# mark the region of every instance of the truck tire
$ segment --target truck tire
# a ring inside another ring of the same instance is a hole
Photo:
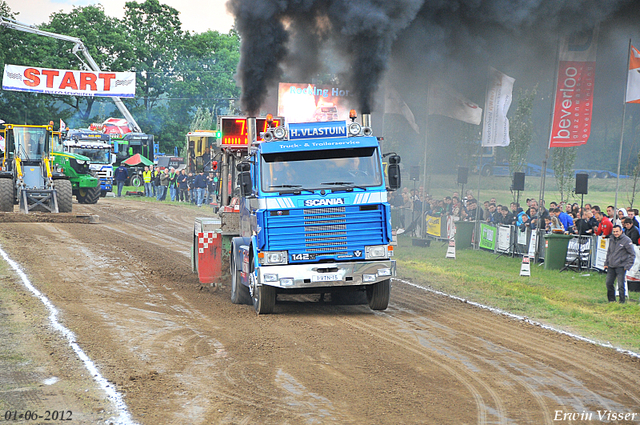
[[[366,290],[369,307],[373,310],[385,310],[388,306],[390,295],[390,280],[388,279],[369,286]]]
[[[96,204],[101,196],[101,191],[99,186],[93,188],[79,188],[76,197],[78,203],[83,204]]]
[[[143,186],[143,182],[141,176],[136,174],[130,178],[130,185],[135,187],[139,187]]]
[[[599,177],[603,179],[607,179],[610,178],[610,174],[609,173],[605,171],[606,172],[601,172],[599,176]]]
[[[489,176],[493,175],[491,166],[484,166],[481,171],[482,176]]]
[[[0,181],[0,211],[5,212],[13,212],[14,208],[13,180],[8,178],[2,178]]]
[[[261,314],[271,314],[274,310],[276,299],[276,288],[269,286],[263,285],[257,287],[253,295],[253,305],[256,313]]]
[[[55,186],[57,194],[57,199],[58,209],[60,213],[68,213],[72,212],[72,185],[70,180],[55,180]]]
[[[242,304],[251,305],[252,303],[249,288],[241,283],[241,271],[235,269],[235,264],[232,263],[232,267],[231,274],[232,278],[231,291],[231,300],[233,304]]]

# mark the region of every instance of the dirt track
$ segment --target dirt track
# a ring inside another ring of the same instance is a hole
[[[634,421],[615,421],[611,423],[640,423],[640,362],[636,359],[519,322],[395,281],[390,306],[385,312],[374,313],[364,306],[339,306],[316,303],[312,297],[276,304],[276,315],[256,316],[251,307],[230,304],[228,284],[222,288],[202,287],[191,272],[189,256],[193,218],[205,212],[163,204],[102,198],[96,206],[74,205],[74,212],[100,215],[100,224],[7,223],[0,225],[0,246],[22,267],[33,284],[60,310],[60,321],[77,335],[77,342],[124,398],[134,421],[143,424],[553,424],[558,411],[568,413],[594,412],[591,421],[576,420],[564,423],[600,423],[597,412],[637,413]],[[59,382],[32,391],[31,399],[25,400],[14,387],[0,387],[0,406],[14,410],[55,408],[76,411],[73,423],[107,423],[114,410],[69,348],[48,325],[43,308],[25,291],[13,273],[7,272],[0,285],[14,294],[3,301],[0,291],[0,322],[25,324],[28,337],[15,345],[30,361],[30,381],[55,374]]]

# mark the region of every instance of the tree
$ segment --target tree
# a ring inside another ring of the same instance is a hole
[[[123,71],[129,69],[133,60],[133,52],[125,34],[124,28],[119,20],[106,16],[102,5],[77,7],[68,13],[59,12],[51,15],[49,23],[40,27],[44,30],[59,34],[69,35],[80,39],[88,50],[89,53],[101,70],[116,71]],[[42,66],[63,69],[92,69],[81,54],[77,57],[72,54],[73,43],[55,39],[52,44],[53,49],[47,57]],[[66,104],[74,110],[78,121],[76,125],[86,125],[91,122],[93,105],[103,99],[93,97],[67,96],[53,96],[53,98]]]
[[[552,155],[552,166],[554,171],[559,193],[561,198],[561,202],[568,200],[573,191],[574,183],[574,165],[577,154],[577,147],[570,147],[566,148],[553,148]]]
[[[128,36],[128,40],[132,45],[134,57],[133,66],[137,73],[137,96],[142,98],[142,105],[145,110],[149,111],[155,107],[160,97],[166,95],[170,88],[172,81],[172,76],[179,53],[182,47],[183,33],[177,10],[156,0],[146,0],[143,4],[133,1],[125,3],[125,14],[123,25]]]
[[[1,90],[0,95],[0,110],[2,114],[1,119],[8,123],[20,124],[41,125],[48,123],[52,119],[61,115],[62,108],[56,104],[54,99],[47,95]],[[40,66],[42,60],[50,55],[50,47],[52,43],[40,36],[2,27],[0,27],[0,67],[4,68],[4,64]],[[0,15],[12,19],[17,19],[16,15],[4,0],[0,4]]]
[[[526,162],[529,149],[533,139],[533,129],[532,114],[534,101],[537,93],[537,85],[530,89],[524,90],[518,89],[518,103],[514,117],[510,121],[510,143],[507,148],[508,160],[511,175],[522,170]]]

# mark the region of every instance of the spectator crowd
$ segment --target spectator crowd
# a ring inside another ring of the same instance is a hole
[[[210,170],[205,174],[204,170],[197,173],[187,173],[185,169],[178,171],[173,167],[160,169],[152,165],[145,167],[142,174],[144,185],[144,196],[161,201],[169,200],[173,201],[191,203],[199,206],[212,204],[216,203],[217,195],[219,188],[219,176],[217,171]],[[118,176],[119,167],[116,172],[118,187],[118,196],[121,196],[122,186],[128,175],[120,173]]]
[[[472,191],[468,191],[463,199],[456,192],[439,200],[425,193],[422,188],[410,190],[406,187],[399,191],[391,194],[390,202],[393,208],[401,212],[395,217],[399,220],[398,227],[405,229],[417,229],[422,223],[425,216],[438,217],[452,216],[454,220],[479,221],[494,225],[514,225],[523,233],[530,229],[543,229],[547,232],[571,234],[584,236],[597,235],[608,237],[612,234],[613,227],[619,225],[624,234],[630,238],[633,244],[638,245],[640,237],[640,221],[638,217],[639,210],[629,207],[616,209],[610,205],[603,209],[599,206],[588,203],[581,208],[577,203],[564,203],[550,202],[548,209],[536,199],[526,199],[526,206],[515,202],[505,205],[498,204],[495,198],[483,201],[481,205],[473,196]]]

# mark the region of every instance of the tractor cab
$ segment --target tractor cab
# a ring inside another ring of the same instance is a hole
[[[52,126],[15,125],[7,124],[4,129],[5,145],[3,157],[3,167],[0,173],[0,211],[13,211],[13,203],[19,203],[21,211],[27,213],[31,210],[36,210],[52,212],[71,212],[71,187],[65,176],[58,173],[53,169],[51,158],[51,140]]]
[[[50,151],[50,129],[46,126],[19,126],[9,124],[6,129],[8,137],[5,155],[11,155],[13,159],[17,158],[21,162],[27,163],[34,162],[39,163],[45,158],[47,158]]]
[[[195,174],[201,171],[208,171],[216,168],[216,142],[218,135],[217,131],[205,130],[196,130],[198,131],[189,132],[186,137],[187,145],[187,172]]]

